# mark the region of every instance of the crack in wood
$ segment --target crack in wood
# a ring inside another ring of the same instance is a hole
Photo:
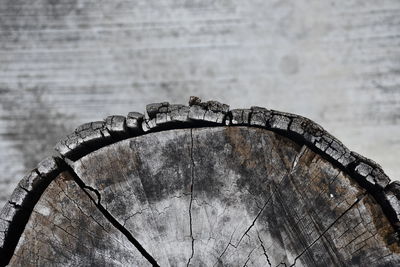
[[[98,209],[111,224],[117,229],[130,241],[149,263],[156,267],[159,267],[159,265],[155,259],[145,249],[124,226],[117,221],[102,205],[99,200],[100,198],[96,201],[90,193],[85,189],[89,189],[91,191],[97,192],[96,195],[100,197],[100,193],[95,189],[86,185],[80,178],[71,166],[66,163],[66,171],[72,176],[74,180],[78,185],[91,200]]]
[[[244,263],[243,267],[246,267],[248,262],[250,261],[251,256],[253,252],[256,248],[253,248],[250,252],[245,263]]]
[[[294,262],[288,267],[292,267],[295,266],[298,259],[317,242],[335,225],[342,217],[354,207],[368,194],[366,192],[359,197],[357,199],[354,203],[336,218],[320,235],[310,244],[294,259]]]
[[[266,251],[266,249],[262,240],[257,230],[257,236],[260,242],[262,250],[263,250],[263,254],[265,257],[270,267],[272,266],[270,260]]]
[[[253,220],[251,224],[246,230],[237,243],[234,247],[237,248],[241,242],[245,235],[249,234],[248,233],[252,228],[255,224],[257,220],[261,214],[264,210],[267,205],[272,198],[273,194],[271,194],[271,195],[264,204],[263,206],[256,216]]]
[[[243,125],[260,128],[275,132],[303,145],[302,149],[293,162],[288,175],[295,170],[300,159],[307,148],[322,156],[356,181],[367,192],[374,197],[398,234],[400,227],[399,219],[400,215],[399,201],[400,195],[397,191],[400,186],[395,182],[391,183],[378,164],[359,155],[349,150],[339,141],[328,133],[317,124],[301,116],[255,107],[250,110],[229,110],[229,106],[213,101],[202,103],[199,99],[190,103],[190,108],[182,105],[176,107],[165,103],[166,110],[157,109],[152,116],[155,123],[149,131],[154,132],[165,130],[183,128],[190,128],[191,142],[191,177],[189,210],[190,234],[192,241],[191,255],[186,265],[190,264],[195,252],[195,240],[193,236],[193,224],[192,211],[194,184],[193,133],[193,128],[222,125],[226,122],[230,125]],[[66,149],[63,153],[72,153],[74,160],[78,159],[94,150],[126,138],[143,134],[141,123],[143,115],[138,114],[126,117],[120,116],[112,116],[107,118],[105,122],[97,122],[86,124],[76,129],[75,136],[68,136],[71,140],[63,143]],[[125,227],[126,220],[122,226],[107,210],[107,203],[101,204],[101,195],[96,189],[84,184],[76,174],[76,181],[84,192],[109,221],[115,220],[113,224],[120,231],[128,231]],[[0,229],[3,236],[1,251],[16,249],[9,242],[10,238],[17,241],[23,232],[11,236],[12,231],[9,225],[19,218],[16,216],[11,219],[0,218],[2,222],[7,222],[7,228]],[[22,197],[19,201],[39,198],[46,187],[32,190],[22,184],[17,187],[28,197]],[[44,164],[33,171],[50,182],[55,176],[53,174],[62,170],[62,166],[52,171]],[[265,208],[261,203],[256,203],[260,211],[235,246],[231,239],[220,257],[222,257],[229,246],[236,247],[255,225],[257,219]],[[26,203],[21,206],[19,202],[9,201],[16,215],[25,209],[24,216],[29,216],[31,212]],[[302,252],[296,258],[294,262],[321,238],[332,225],[327,229]],[[363,239],[357,245],[372,238],[375,234],[366,238],[361,234],[353,239],[354,244],[359,236]],[[275,186],[272,196],[279,189],[286,175]],[[175,124],[172,114],[179,115],[180,124]],[[335,209],[347,200],[337,201]],[[324,194],[327,189],[317,195],[317,201]],[[23,221],[18,227],[23,230],[25,226]],[[346,229],[337,239],[346,234],[349,229]],[[398,236],[393,236],[394,242],[398,240]],[[345,214],[341,214],[334,222],[341,218]],[[367,226],[370,222],[362,222]],[[307,187],[312,181],[302,187]],[[334,178],[329,184],[334,183]],[[297,221],[302,221],[303,217]],[[36,202],[30,205],[34,206]]]
[[[64,189],[58,182],[57,180],[53,181],[56,182],[60,191],[60,193],[62,192],[65,197],[74,204],[77,209],[85,216],[89,218],[102,229],[105,233],[110,234],[110,232],[95,218],[92,214],[88,214],[84,211],[76,200],[76,199],[70,197],[69,195]],[[87,228],[78,226],[76,226],[84,232],[87,232],[91,237],[98,236],[94,233],[90,232]],[[64,213],[64,209],[62,207],[61,211],[61,214],[66,220],[71,221],[71,218],[67,217]],[[114,240],[127,249],[129,248],[119,240],[114,238]]]
[[[225,253],[229,247],[229,246],[233,246],[234,248],[234,246],[231,242],[235,233],[236,233],[237,228],[236,226],[230,237],[230,239],[228,243],[223,251],[219,256],[217,260],[213,265],[213,267],[217,264],[221,262],[220,261],[222,257]]]
[[[278,195],[278,191],[279,189],[282,185],[283,181],[288,176],[284,176],[279,182],[278,184],[274,186],[274,190],[273,191],[267,200],[264,204],[260,209],[258,213],[254,219],[251,224],[246,230],[239,240],[236,244],[232,244],[233,233],[230,240],[222,253],[219,257],[220,258],[224,255],[228,248],[230,246],[236,249],[238,248],[242,240],[245,236],[248,236],[248,233],[254,226],[257,220],[268,204],[273,197]],[[291,168],[287,171],[287,175],[291,176],[293,174],[294,168],[295,170],[297,164],[301,157],[305,154],[307,147],[308,146],[303,145],[300,150],[296,155],[291,165]],[[341,173],[340,171],[333,177],[332,181],[336,179],[340,174]],[[278,265],[282,265],[287,266],[285,262],[282,262]],[[280,161],[284,162],[284,160],[280,157]],[[318,196],[319,198],[322,193],[321,191]],[[339,219],[341,217],[338,217],[335,221]],[[339,203],[335,208],[340,204],[342,203]],[[268,258],[266,254],[265,256]],[[340,215],[343,216],[344,214]],[[269,258],[268,261],[270,264],[269,260]],[[265,249],[264,246],[263,249]],[[357,202],[359,201],[358,199]]]
[[[189,213],[190,232],[191,242],[191,255],[188,260],[187,265],[188,267],[194,255],[195,249],[195,239],[193,238],[193,234],[192,215],[192,206],[193,200],[194,180],[194,172],[195,164],[193,156],[194,141],[193,138],[193,129],[190,129],[190,133],[191,143],[190,150],[191,170],[191,177],[190,194]]]

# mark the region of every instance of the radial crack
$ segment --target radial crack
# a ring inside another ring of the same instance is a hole
[[[191,179],[190,194],[189,213],[190,228],[191,244],[191,255],[189,259],[188,260],[187,265],[188,267],[194,255],[194,244],[195,240],[193,237],[192,217],[192,212],[191,214],[193,199],[194,179],[194,169],[195,165],[193,155],[193,149],[194,145],[193,138],[193,129],[190,129],[191,145],[190,149],[191,167]]]
[[[290,265],[290,267],[296,266],[295,265],[297,260],[309,249],[325,235],[325,233],[329,231],[335,223],[339,221],[343,216],[355,206],[365,197],[367,193],[364,193],[364,194],[357,198],[357,200],[348,208],[338,217],[320,234],[317,238],[300,253],[294,260],[293,264]]]
[[[74,180],[84,192],[92,201],[98,209],[110,223],[122,233],[136,248],[143,256],[150,263],[154,266],[160,267],[155,259],[149,254],[139,242],[138,240],[134,238],[132,234],[121,224],[108,212],[100,202],[100,193],[95,189],[91,187],[86,185],[80,178],[71,166],[67,163],[66,169],[68,173],[72,176]],[[93,197],[87,190],[87,189],[95,193],[97,197],[97,202]]]
[[[263,252],[264,256],[265,256],[267,261],[270,267],[271,266],[272,266],[267,253],[266,254],[266,250],[263,242],[258,232],[257,234],[258,238],[260,242]]]
[[[252,223],[245,232],[242,236],[237,243],[235,247],[238,247],[245,235],[247,235],[247,234],[252,228],[255,224],[257,220],[261,214],[264,210],[267,205],[270,201],[272,197],[272,193],[264,204],[262,208],[260,210],[252,222]]]

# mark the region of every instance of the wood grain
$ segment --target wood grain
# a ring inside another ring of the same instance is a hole
[[[255,265],[328,265],[343,266],[376,265],[397,266],[400,224],[400,183],[391,181],[378,164],[350,150],[315,122],[298,115],[254,106],[249,109],[229,109],[229,105],[213,101],[202,102],[199,97],[191,97],[188,106],[166,102],[147,104],[145,114],[131,112],[126,116],[109,116],[105,120],[82,124],[58,142],[56,148],[60,157],[49,157],[40,162],[36,168],[23,178],[0,213],[0,265],[13,264],[44,264],[65,265],[74,264],[133,265],[149,264],[153,266],[175,265]],[[108,249],[103,246],[105,234],[96,239],[86,234],[77,222],[83,222],[90,229],[98,230],[98,225],[116,240],[124,239],[135,253],[127,257],[127,247],[112,243]],[[62,231],[76,238],[74,243],[69,236],[63,236]],[[61,247],[66,247],[69,253],[59,253]],[[41,238],[47,240],[43,245],[36,241]],[[71,235],[70,228],[80,234]],[[95,254],[90,251],[90,246],[94,246]],[[81,244],[90,244],[83,250]]]
[[[160,266],[397,266],[400,262],[400,250],[395,238],[395,231],[382,209],[371,194],[363,188],[351,177],[326,159],[305,146],[273,132],[251,127],[208,127],[196,129],[181,129],[157,132],[131,138],[106,146],[83,157],[72,164],[74,177],[65,172],[56,178],[35,207],[34,211],[12,259],[11,264],[38,265],[49,264],[66,266],[79,264],[122,265],[130,264],[146,266],[142,256],[113,226],[99,209],[99,204],[135,238]]]
[[[42,196],[39,202],[35,207],[17,248],[10,262],[10,266],[129,266],[151,266],[122,233],[117,230],[104,216],[68,173],[64,172],[57,177]]]

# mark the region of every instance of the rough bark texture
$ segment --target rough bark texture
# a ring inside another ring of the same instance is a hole
[[[204,102],[193,96],[188,106],[161,103],[148,105],[144,115],[134,112],[125,117],[112,115],[103,122],[85,123],[55,146],[63,158],[50,158],[44,161],[29,175],[23,179],[10,200],[1,212],[1,264],[5,264],[10,260],[11,265],[65,265],[210,266],[394,266],[400,265],[399,230],[399,184],[392,183],[377,164],[349,150],[315,123],[297,115],[256,107],[240,110],[229,110],[229,106],[214,101]]]

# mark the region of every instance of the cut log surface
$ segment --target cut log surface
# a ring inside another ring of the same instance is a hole
[[[301,134],[313,133],[318,136],[319,126],[296,122],[301,118],[292,114],[272,112],[263,128],[259,123],[268,111],[260,108],[228,111],[228,107],[214,102],[204,105],[192,98],[191,108],[182,106],[170,108],[168,102],[148,106],[144,119],[139,113],[132,113],[127,117],[108,117],[102,129],[101,123],[84,125],[57,146],[65,158],[56,160],[57,172],[40,167],[50,165],[41,163],[36,172],[43,177],[51,173],[54,177],[37,202],[26,205],[12,201],[8,203],[26,210],[27,223],[20,236],[9,262],[13,266],[206,266],[400,266],[400,251],[398,235],[399,186],[395,183],[391,183],[375,163],[335,145],[336,139],[325,134],[325,139],[332,138],[326,146],[321,138],[311,145],[300,138]],[[3,225],[3,255],[9,250],[12,234]],[[200,119],[196,127],[176,126],[178,122],[182,123],[189,117]],[[6,218],[4,208],[0,217],[10,227],[16,223],[15,217]],[[132,137],[125,133],[144,131],[150,133]],[[284,128],[299,132],[296,138],[288,135]],[[162,125],[172,121],[175,129],[167,129]],[[229,126],[221,126],[227,119]],[[219,124],[206,125],[207,121]]]
[[[74,265],[79,266],[133,265],[140,266],[146,266],[147,262],[123,234],[116,229],[96,207],[89,197],[82,191],[69,174],[64,172],[57,177],[47,189],[34,209],[30,219],[20,240],[18,248],[9,264],[17,266],[47,266],[51,265],[66,266]]]

